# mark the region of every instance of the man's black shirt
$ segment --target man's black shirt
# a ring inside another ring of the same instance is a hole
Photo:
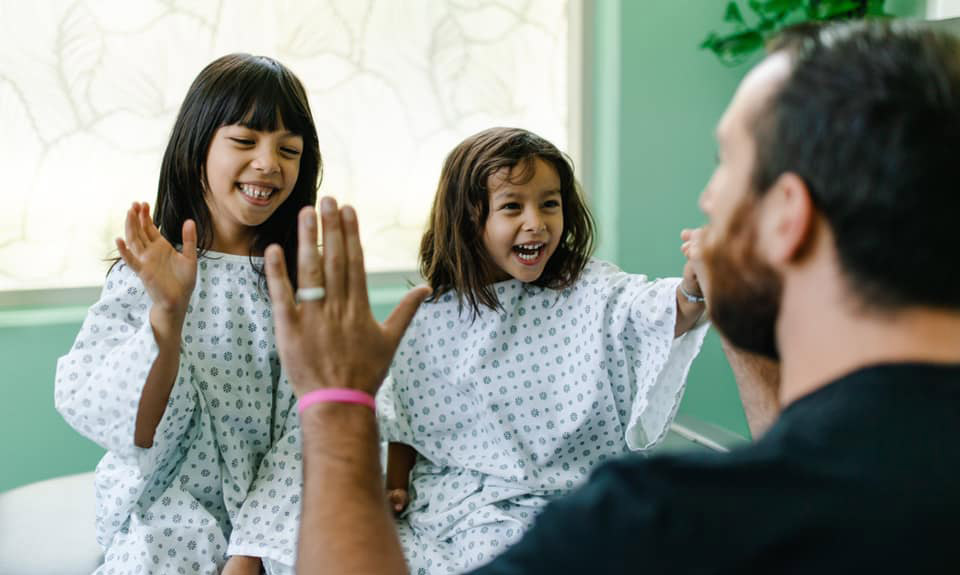
[[[894,364],[861,369],[793,402],[761,440],[727,454],[666,455],[649,458],[634,456],[601,466],[582,489],[550,505],[522,540],[490,564],[474,572],[478,575],[658,573],[960,573],[960,365]]]

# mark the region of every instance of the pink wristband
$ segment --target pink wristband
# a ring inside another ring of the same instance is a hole
[[[352,403],[364,405],[375,411],[376,407],[375,398],[370,394],[357,390],[341,388],[332,388],[328,389],[320,389],[309,392],[303,395],[298,401],[298,413],[303,414],[304,410],[313,405],[319,403],[333,402],[340,403]]]

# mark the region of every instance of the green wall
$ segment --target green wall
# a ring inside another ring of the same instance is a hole
[[[596,208],[602,240],[599,253],[629,271],[658,276],[679,274],[684,262],[679,251],[679,229],[703,223],[695,202],[712,169],[714,153],[712,130],[747,67],[727,68],[696,48],[703,36],[719,22],[726,0],[596,0],[592,68],[587,75],[592,87],[587,99],[593,115],[592,146],[587,152],[592,169],[585,182]],[[0,310],[0,393],[0,491],[40,479],[92,469],[103,451],[70,429],[53,408],[53,381],[56,359],[70,348],[84,314],[84,309]],[[746,436],[747,430],[732,378],[713,335],[694,365],[681,411],[721,425]],[[375,313],[382,319],[403,289],[375,292]],[[887,4],[900,15],[921,16],[924,2],[895,0]]]
[[[680,275],[685,260],[680,251],[680,229],[701,225],[704,220],[697,207],[697,197],[710,176],[715,156],[713,129],[748,66],[725,67],[709,53],[696,48],[708,32],[719,24],[726,2],[697,0],[658,1],[623,1],[620,6],[621,59],[620,64],[619,162],[616,261],[624,269],[655,277]],[[681,412],[708,420],[747,436],[746,424],[731,372],[720,351],[716,336],[712,333],[692,369]]]
[[[6,327],[0,327],[0,364],[3,374],[0,389],[3,398],[0,406],[0,491],[32,481],[72,472],[91,470],[102,453],[101,449],[72,430],[53,408],[53,385],[56,359],[68,350],[79,329],[80,321],[58,319],[51,323],[29,317],[29,313],[20,313],[27,326],[12,320]]]
[[[599,0],[595,3],[597,44],[594,100],[598,150],[593,162],[598,168],[591,181],[602,231],[601,255],[617,262],[624,270],[656,276],[680,275],[684,261],[679,249],[681,228],[699,226],[705,221],[697,206],[697,198],[713,171],[715,152],[713,130],[740,81],[752,63],[730,68],[721,64],[710,53],[696,48],[710,30],[719,29],[727,0]],[[722,354],[716,334],[712,332],[692,369],[681,413],[708,420],[745,436],[749,435],[732,374]],[[886,9],[900,17],[923,17],[926,5],[923,0],[888,0]],[[604,38],[619,37],[619,51],[604,45]],[[604,91],[616,90],[617,99]]]

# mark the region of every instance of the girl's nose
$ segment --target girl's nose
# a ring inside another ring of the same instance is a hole
[[[279,163],[277,155],[273,150],[266,149],[259,152],[254,159],[252,163],[253,166],[257,171],[269,174],[279,171]]]
[[[526,220],[525,231],[532,232],[539,232],[545,230],[546,226],[543,218],[538,215],[540,214],[531,214]]]

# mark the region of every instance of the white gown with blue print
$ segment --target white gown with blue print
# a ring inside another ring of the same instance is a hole
[[[596,464],[629,451],[648,449],[664,436],[679,404],[689,367],[700,349],[707,327],[705,323],[675,340],[676,290],[680,278],[649,281],[645,276],[628,274],[605,262],[592,261],[573,287],[560,291],[529,287],[516,279],[494,284],[503,310],[485,310],[475,321],[468,309],[460,313],[456,296],[450,293],[420,307],[395,356],[390,375],[377,397],[383,440],[411,445],[420,454],[411,473],[411,502],[396,524],[413,575],[459,573],[487,562],[519,538],[548,500],[567,492],[585,480]]]
[[[258,288],[258,277],[248,257],[209,253],[199,261],[197,282],[182,332],[180,369],[150,449],[134,446],[135,419],[143,387],[158,350],[149,320],[150,300],[137,276],[121,262],[109,273],[100,300],[91,307],[71,351],[57,362],[55,398],[57,408],[75,429],[109,451],[96,468],[97,538],[105,550],[105,562],[97,574],[219,573],[228,554],[263,556],[269,572],[285,572],[294,564],[302,480],[299,426],[292,390],[277,361],[270,304]]]

